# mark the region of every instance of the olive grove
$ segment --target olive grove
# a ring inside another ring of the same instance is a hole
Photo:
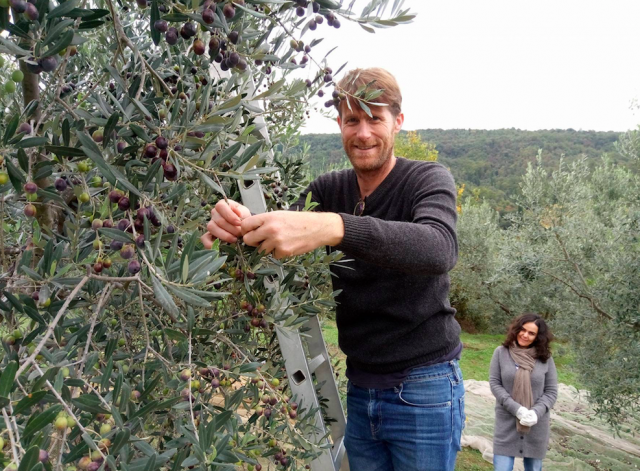
[[[459,224],[460,260],[452,275],[452,297],[462,316],[486,329],[503,332],[511,318],[523,312],[538,312],[550,321],[555,333],[574,349],[576,367],[595,407],[611,425],[621,430],[627,429],[626,418],[638,411],[640,394],[640,178],[629,170],[614,164],[606,157],[591,171],[583,160],[567,166],[561,162],[556,170],[549,169],[538,156],[537,164],[530,165],[521,182],[521,192],[518,198],[519,211],[509,216],[508,229],[500,229],[498,214],[487,203],[468,198],[462,203]],[[620,139],[618,150],[638,159],[638,135],[631,133]]]

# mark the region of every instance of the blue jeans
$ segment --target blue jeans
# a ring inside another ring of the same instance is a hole
[[[499,455],[494,455],[493,463],[494,465],[494,471],[511,471],[513,470],[515,458],[514,457]],[[528,458],[523,458],[524,462],[524,467],[525,471],[542,471],[542,459]]]
[[[348,418],[345,436],[345,444],[351,471],[454,471],[457,453],[460,449],[460,439],[465,420],[464,411],[464,387],[459,363],[455,360],[426,367],[415,368],[400,386],[389,389],[365,389],[349,383],[347,397]]]

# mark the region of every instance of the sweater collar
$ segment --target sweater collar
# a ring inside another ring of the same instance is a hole
[[[368,208],[373,208],[376,206],[376,202],[385,197],[388,193],[393,188],[407,161],[405,158],[400,157],[396,157],[396,162],[393,168],[385,178],[371,194],[364,198],[365,202],[365,214],[371,212]],[[360,198],[360,191],[355,171],[352,169],[351,181],[352,193],[355,198],[353,202],[354,209]]]

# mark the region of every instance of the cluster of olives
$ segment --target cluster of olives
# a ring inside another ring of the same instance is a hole
[[[224,39],[218,31],[213,31],[209,43],[209,56],[220,64],[221,70],[228,70],[234,68],[240,71],[246,70],[248,65],[246,59],[240,56],[237,52],[228,50],[228,43],[237,45],[240,39],[240,31],[231,31]],[[191,50],[195,55],[200,56],[206,52],[206,43],[198,37],[198,28],[194,22],[188,21],[181,26],[180,30],[174,27],[170,27],[166,20],[160,19],[154,22],[154,28],[158,31],[164,33],[165,39],[169,45],[177,44],[180,38],[187,40],[194,38]],[[216,19],[216,3],[212,0],[205,0],[201,13],[202,21],[208,25],[213,24]],[[223,6],[222,13],[226,19],[231,20],[236,16],[236,9],[233,3],[228,2]],[[244,0],[236,0],[234,4],[244,5]]]
[[[0,0],[0,7],[5,8],[11,8],[14,12],[18,14],[22,14],[24,18],[30,21],[34,21],[38,20],[39,16],[39,12],[36,6],[36,0],[30,0],[27,2],[23,0]]]
[[[5,82],[4,87],[4,91],[8,93],[13,93],[16,89],[16,84],[20,82],[24,79],[24,75],[22,71],[16,70],[12,72],[10,79]],[[4,63],[4,59],[0,55],[0,68]]]
[[[265,199],[275,201],[277,209],[283,209],[286,196],[289,189],[287,185],[279,181],[275,181],[270,183],[270,185],[264,189],[264,193]]]

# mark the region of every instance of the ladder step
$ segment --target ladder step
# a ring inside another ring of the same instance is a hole
[[[324,355],[320,354],[309,360],[309,371],[313,374],[316,370],[316,369],[322,365],[327,361]]]

